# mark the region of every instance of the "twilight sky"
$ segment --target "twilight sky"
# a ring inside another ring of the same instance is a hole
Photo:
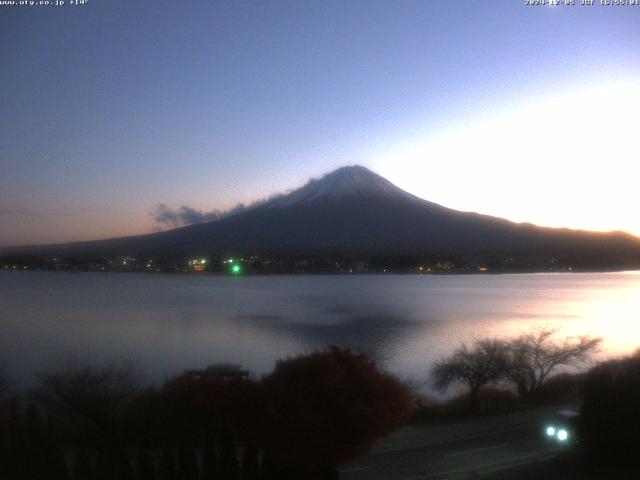
[[[0,246],[99,238],[152,231],[157,226],[150,212],[158,203],[206,211],[229,208],[293,188],[344,164],[363,164],[415,195],[444,205],[544,225],[606,230],[621,229],[640,235],[638,174],[640,126],[640,6],[525,6],[523,1],[295,1],[90,1],[83,7],[0,7]]]

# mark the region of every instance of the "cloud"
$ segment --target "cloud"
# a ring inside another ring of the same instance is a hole
[[[226,212],[215,210],[208,212],[200,211],[188,206],[182,206],[175,209],[159,202],[151,211],[151,214],[157,223],[169,227],[175,228],[188,225],[208,222],[217,220],[224,217]]]
[[[161,226],[172,228],[176,228],[184,226],[215,221],[247,210],[262,205],[279,196],[279,195],[254,202],[249,205],[239,203],[233,208],[224,211],[216,209],[206,212],[184,205],[178,208],[172,208],[163,203],[159,203],[151,209],[151,214],[154,220]]]

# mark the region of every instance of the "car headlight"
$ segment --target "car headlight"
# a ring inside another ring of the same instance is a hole
[[[549,427],[548,425],[545,431],[547,435],[547,436],[552,437],[556,435],[556,429],[555,427],[550,425]]]
[[[557,439],[560,441],[565,441],[568,439],[569,435],[568,431],[564,429],[560,429],[557,433]]]

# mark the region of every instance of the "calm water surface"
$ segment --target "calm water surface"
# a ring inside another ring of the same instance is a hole
[[[640,346],[640,273],[628,273],[420,276],[404,275],[230,277],[100,273],[0,272],[0,360],[17,379],[31,379],[35,371],[62,366],[67,362],[126,359],[136,362],[149,380],[158,380],[187,368],[200,368],[212,363],[225,362],[241,363],[257,376],[272,369],[276,359],[334,344],[347,345],[366,351],[384,360],[388,368],[405,378],[423,381],[433,360],[447,354],[463,342],[486,336],[512,336],[534,324],[561,326],[562,335],[594,334],[604,337],[602,356],[631,352]]]

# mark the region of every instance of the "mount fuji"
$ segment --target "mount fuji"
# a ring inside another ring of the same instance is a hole
[[[180,256],[206,254],[215,255],[233,254],[286,256],[305,255],[446,255],[517,257],[564,257],[592,259],[600,266],[640,265],[640,239],[624,232],[599,233],[565,229],[546,228],[513,222],[491,216],[453,210],[417,197],[397,187],[382,177],[361,166],[350,166],[338,169],[291,192],[218,220],[146,235],[41,247],[20,247],[19,251],[84,255],[163,255]]]

